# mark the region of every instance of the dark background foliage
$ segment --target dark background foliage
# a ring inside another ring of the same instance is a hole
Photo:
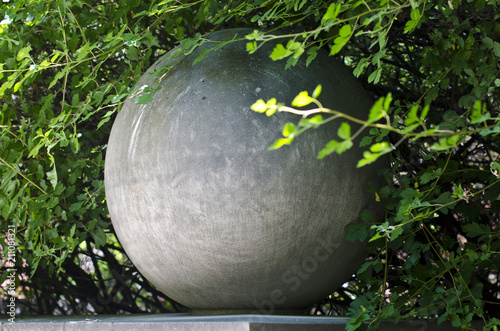
[[[335,315],[348,313],[351,317],[349,328],[354,329],[369,319],[374,327],[382,319],[433,318],[452,321],[455,326],[465,326],[476,317],[497,324],[500,300],[499,277],[499,152],[499,101],[500,14],[498,1],[305,1],[79,1],[16,1],[5,2],[0,9],[0,167],[1,171],[0,196],[1,228],[6,235],[9,224],[16,226],[16,296],[21,315],[158,312],[182,311],[186,310],[155,289],[136,271],[115,237],[105,203],[103,171],[107,139],[114,116],[125,100],[139,93],[131,88],[145,70],[168,50],[181,43],[186,50],[203,42],[202,34],[215,30],[242,26],[271,31],[253,45],[281,37],[276,28],[285,28],[284,46],[291,38],[295,47],[273,57],[282,59],[284,68],[294,64],[294,54],[312,57],[320,46],[337,54],[354,72],[374,99],[386,101],[379,109],[381,125],[368,127],[370,134],[359,143],[367,148],[380,140],[392,143],[392,167],[386,171],[391,183],[376,193],[388,209],[384,220],[374,220],[364,213],[365,225],[348,227],[349,240],[370,240],[370,256],[347,285],[304,313]],[[4,258],[0,283],[6,283],[7,241],[1,243]],[[4,305],[8,295],[0,294]]]

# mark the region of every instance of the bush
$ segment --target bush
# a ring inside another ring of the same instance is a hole
[[[308,104],[319,125],[333,116],[346,123],[334,142],[327,145],[319,157],[334,157],[352,142],[368,148],[360,167],[385,153],[392,156],[391,168],[385,172],[392,182],[375,193],[385,204],[386,219],[374,221],[368,213],[361,214],[365,224],[347,228],[350,240],[370,240],[370,256],[350,284],[311,309],[315,313],[333,314],[349,310],[351,330],[368,320],[375,328],[382,319],[438,318],[438,323],[449,319],[454,326],[467,327],[472,319],[481,318],[491,327],[498,325],[500,245],[499,240],[499,155],[500,20],[499,1],[336,1],[179,1],[67,1],[35,2],[19,0],[6,3],[0,10],[0,104],[1,108],[0,165],[2,170],[0,208],[6,241],[3,245],[4,269],[16,267],[16,295],[23,314],[109,313],[177,311],[183,309],[150,286],[126,258],[113,233],[106,207],[102,175],[107,137],[114,116],[128,97],[144,103],[154,97],[154,92],[130,90],[147,67],[180,41],[186,52],[203,42],[203,34],[213,30],[240,26],[253,27],[258,31],[246,37],[249,54],[268,40],[282,40],[269,56],[289,67],[301,56],[312,60],[321,47],[348,64],[376,101],[368,119],[353,119],[315,104],[314,91],[304,91],[294,105],[278,105],[275,110],[297,112],[293,107]],[[369,135],[359,141],[346,129],[353,120],[363,124]],[[297,123],[287,125],[285,138],[299,139],[299,130],[309,128],[297,117]],[[15,263],[8,257],[11,238],[16,242]],[[2,272],[0,282],[5,284],[9,272]],[[8,235],[15,227],[15,238]]]

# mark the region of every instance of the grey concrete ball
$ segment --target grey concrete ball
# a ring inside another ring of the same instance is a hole
[[[294,67],[284,71],[285,61],[272,61],[269,57],[274,45],[270,43],[249,56],[244,39],[206,53],[203,60],[193,65],[194,60],[205,49],[216,46],[216,42],[205,43],[190,54],[172,58],[175,50],[165,55],[144,74],[136,86],[162,87],[148,104],[136,104],[133,98],[126,102],[114,122],[107,149],[105,168],[105,185],[107,201],[114,229],[127,254],[138,269],[152,284],[172,299],[192,309],[242,310],[271,313],[289,309],[303,309],[326,297],[350,278],[366,255],[364,243],[346,241],[344,228],[347,224],[359,221],[360,210],[367,208],[378,218],[383,212],[373,194],[366,191],[364,184],[380,185],[382,178],[375,174],[388,164],[380,163],[356,169],[363,150],[357,146],[342,155],[335,154],[318,161],[317,154],[330,139],[338,139],[337,130],[342,120],[337,120],[303,134],[290,145],[271,152],[267,148],[279,137],[285,122],[298,122],[299,116],[281,113],[269,117],[251,110],[250,106],[258,99],[274,98],[289,105],[298,93],[305,90],[311,93],[319,83],[324,88],[319,99],[325,106],[366,120],[372,102],[362,87],[342,63],[322,53],[306,68],[304,55]],[[213,41],[230,39],[237,33],[242,37],[252,31],[236,29],[217,32],[207,36]],[[151,74],[166,66],[170,69],[164,76]]]

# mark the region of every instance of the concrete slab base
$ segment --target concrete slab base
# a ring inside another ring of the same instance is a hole
[[[98,316],[53,316],[30,318],[17,317],[14,324],[4,320],[0,320],[1,331],[88,331],[94,330],[105,331],[119,330],[124,331],[161,331],[165,330],[188,331],[200,330],[207,331],[301,331],[340,331],[345,329],[348,318],[343,317],[311,316],[260,315],[254,314],[228,315],[208,315],[204,316],[187,314],[140,314],[142,315]],[[450,323],[444,323],[438,326],[435,321],[415,320],[408,323],[395,324],[390,322],[384,322],[379,330],[386,331],[412,330],[417,331],[454,331],[458,329],[452,327]],[[482,329],[482,324],[478,321],[477,325],[473,325],[473,329]]]

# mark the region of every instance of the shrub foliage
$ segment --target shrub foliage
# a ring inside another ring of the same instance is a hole
[[[317,304],[308,312],[351,315],[348,329],[362,328],[365,321],[375,328],[384,319],[437,318],[439,323],[449,319],[454,326],[467,328],[473,319],[482,319],[487,330],[499,325],[500,285],[499,275],[500,131],[500,1],[479,0],[390,1],[386,0],[335,1],[303,0],[163,1],[67,0],[41,1],[14,0],[4,2],[0,10],[0,209],[3,264],[0,283],[8,284],[6,268],[17,268],[15,295],[24,314],[159,312],[179,311],[184,309],[151,286],[130,263],[114,235],[105,203],[103,170],[107,139],[113,119],[125,100],[133,97],[138,103],[151,101],[155,91],[131,89],[136,81],[157,58],[180,43],[186,53],[204,42],[203,34],[214,30],[235,27],[254,27],[255,32],[245,37],[250,55],[269,40],[280,40],[269,57],[283,63],[283,69],[294,65],[300,56],[312,61],[320,49],[326,49],[334,57],[342,58],[376,101],[368,118],[355,119],[322,106],[316,99],[321,90],[301,92],[290,106],[271,100],[258,100],[251,108],[278,117],[282,111],[297,113],[297,122],[287,124],[280,139],[271,148],[285,148],[304,131],[332,120],[342,121],[339,132],[317,157],[335,157],[336,153],[348,153],[353,143],[367,148],[359,167],[369,163],[384,154],[391,154],[391,167],[385,171],[390,183],[374,194],[386,207],[385,219],[377,220],[364,211],[360,216],[365,223],[347,227],[348,240],[369,240],[370,256],[347,286]],[[8,257],[9,229],[15,227],[15,262]],[[351,129],[350,123],[359,122],[366,134],[361,140]],[[296,108],[311,107],[307,112]]]

